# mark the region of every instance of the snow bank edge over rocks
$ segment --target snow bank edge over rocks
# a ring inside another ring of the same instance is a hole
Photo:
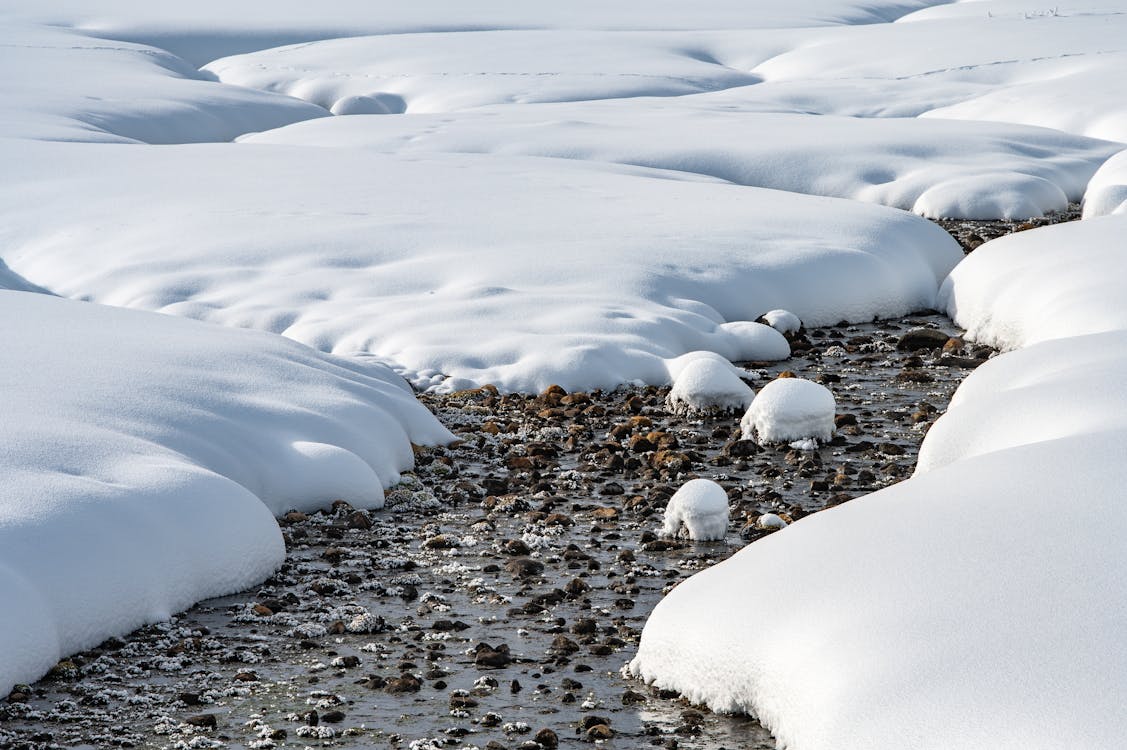
[[[0,696],[16,683],[36,679],[64,656],[179,611],[201,599],[243,589],[266,578],[281,561],[285,551],[274,516],[291,508],[310,509],[340,498],[360,507],[381,507],[384,490],[413,462],[410,443],[435,444],[452,438],[391,371],[322,354],[280,337],[22,292],[0,291],[0,380],[4,385],[0,472],[5,478],[0,514]]]

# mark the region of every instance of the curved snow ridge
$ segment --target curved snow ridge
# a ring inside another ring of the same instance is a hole
[[[362,508],[381,508],[383,493],[413,461],[411,444],[436,444],[453,438],[414,398],[404,382],[384,367],[338,359],[272,335],[215,327],[177,318],[76,302],[38,294],[0,291],[0,378],[3,382],[0,470],[6,481],[0,500],[0,646],[0,695],[17,683],[34,680],[64,656],[175,613],[204,598],[237,591],[267,578],[284,557],[284,546],[274,516],[292,508],[311,510],[340,498]]]
[[[1104,331],[1127,330],[1127,283],[1127,255],[1122,250],[1122,238],[1127,230],[1127,215],[1116,214],[1013,234],[982,245],[955,268],[939,290],[938,304],[960,326],[966,329],[968,337],[1003,349],[1015,349],[1042,341]]]
[[[1105,162],[1090,180],[1083,200],[1083,218],[1087,219],[1103,215],[1127,213],[1127,149],[1120,152]]]
[[[232,326],[266,329],[336,353],[368,352],[396,365],[416,386],[455,389],[488,382],[504,389],[537,392],[553,382],[568,388],[609,388],[632,381],[668,383],[667,359],[708,349],[732,360],[776,358],[779,337],[748,323],[774,308],[790,309],[809,326],[893,316],[933,307],[939,282],[963,256],[956,242],[931,222],[880,206],[695,180],[643,168],[528,157],[449,154],[398,156],[351,150],[229,144],[140,149],[86,144],[21,144],[7,159],[8,178],[0,187],[0,232],[12,270],[54,292],[119,306],[147,308]],[[41,164],[61,158],[69,165],[65,176],[45,174]],[[122,205],[146,206],[143,214],[122,213]],[[152,201],[153,184],[161,185],[160,201]]]
[[[0,114],[0,136],[41,140],[164,144],[230,140],[243,133],[279,127],[302,120],[327,116],[327,111],[297,99],[211,81],[190,65],[164,50],[130,43],[108,41],[57,28],[0,23]]]
[[[678,98],[490,107],[457,113],[396,118],[347,117],[319,119],[241,138],[240,142],[369,149],[402,154],[447,153],[519,154],[627,164],[700,174],[738,184],[879,203],[933,218],[1012,219],[1038,217],[1080,201],[1094,172],[1123,145],[1029,126],[910,118],[856,118],[757,111],[755,105],[742,106],[737,98],[697,95]]]

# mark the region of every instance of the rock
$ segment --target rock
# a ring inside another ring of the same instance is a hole
[[[388,679],[384,686],[386,692],[394,694],[417,692],[421,689],[422,685],[421,681],[413,675],[406,674],[399,677]]]
[[[216,714],[207,713],[190,716],[185,718],[184,722],[192,726],[210,729],[216,729],[218,724]]]
[[[506,644],[500,644],[496,647],[483,643],[477,646],[475,650],[474,662],[478,667],[496,669],[504,668],[513,662],[509,648]]]
[[[943,348],[950,338],[948,334],[940,330],[927,328],[916,328],[901,335],[896,344],[898,350],[904,351],[937,350]]]
[[[556,750],[559,745],[559,739],[557,734],[550,729],[545,728],[538,731],[533,738],[536,743],[545,750]]]
[[[347,717],[344,713],[338,710],[331,710],[324,713],[320,717],[321,722],[333,723],[340,723]]]

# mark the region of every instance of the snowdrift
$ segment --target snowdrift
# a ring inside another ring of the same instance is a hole
[[[11,270],[54,293],[279,333],[335,354],[370,353],[393,363],[419,388],[457,389],[488,382],[505,389],[537,392],[553,382],[572,389],[669,382],[668,359],[705,349],[731,360],[778,358],[780,336],[748,322],[777,307],[791,310],[808,325],[865,320],[933,307],[939,282],[963,255],[954,240],[926,220],[879,206],[731,185],[670,172],[536,157],[448,154],[399,156],[343,149],[237,144],[142,147],[21,142],[5,152],[8,179],[0,187],[0,234]]]
[[[1027,349],[997,357],[971,374],[923,442],[916,475],[906,482],[801,520],[678,586],[655,610],[645,627],[633,673],[715,709],[755,713],[786,747],[807,750],[1075,747],[1118,748],[1127,725],[1119,706],[1127,687],[1127,647],[1119,636],[1127,614],[1127,559],[1121,542],[1127,527],[1123,490],[1127,475],[1127,332],[1122,303],[1127,296],[1120,254],[1125,217],[1115,216],[1023,232],[981,246],[953,272],[942,287],[949,313],[978,339]]]
[[[274,516],[292,508],[310,510],[341,498],[361,508],[381,508],[384,490],[413,462],[411,444],[436,444],[453,438],[417,401],[401,379],[381,365],[342,360],[268,334],[223,328],[172,317],[106,307],[26,292],[0,291],[0,392],[0,473],[4,478],[0,509],[0,696],[16,683],[36,679],[64,656],[175,613],[201,599],[241,590],[266,578],[282,560],[285,551]]]

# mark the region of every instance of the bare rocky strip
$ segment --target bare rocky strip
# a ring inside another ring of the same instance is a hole
[[[837,436],[813,452],[740,441],[738,414],[698,420],[670,413],[661,387],[571,394],[555,387],[538,396],[500,395],[492,388],[421,398],[463,441],[454,447],[418,451],[416,471],[388,494],[386,511],[370,514],[339,503],[330,511],[281,519],[289,553],[283,568],[256,591],[201,603],[184,614],[61,662],[49,677],[0,701],[0,748],[95,747],[251,747],[546,748],[602,741],[616,747],[773,748],[771,735],[749,718],[717,716],[621,676],[647,616],[669,587],[769,532],[756,527],[758,516],[772,512],[790,521],[902,480],[912,472],[919,442],[967,371],[991,356],[987,348],[960,347],[948,320],[936,315],[814,330],[793,341],[794,357],[782,363],[748,363],[756,389],[786,370],[830,386],[838,401]],[[727,488],[734,514],[726,541],[695,544],[656,537],[666,500],[684,481],[695,476],[713,478]]]

